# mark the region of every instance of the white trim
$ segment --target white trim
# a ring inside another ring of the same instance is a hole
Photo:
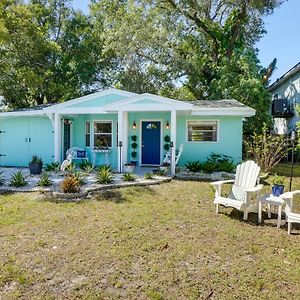
[[[235,108],[227,109],[220,109],[204,108],[202,109],[194,109],[191,114],[193,117],[193,115],[198,116],[234,116],[251,117],[255,115],[255,110],[251,108],[239,109]]]
[[[76,103],[76,104],[81,103],[92,100],[96,98],[110,94],[115,94],[127,97],[131,97],[137,95],[136,93],[129,92],[112,88],[111,88],[97,92],[84,96],[80,97],[61,103],[53,105],[54,106],[44,108],[43,110],[46,111],[56,111],[56,108],[68,107],[69,106]]]
[[[113,120],[91,120],[92,126],[92,132],[93,132],[92,136],[92,140],[91,149],[95,148],[94,141],[94,134],[95,136],[94,129],[94,124],[95,122],[102,123],[111,123],[111,131],[112,129],[111,135],[112,139],[111,140],[111,146],[107,148],[112,149],[114,148],[113,134],[114,128]],[[105,134],[108,135],[110,134]],[[100,132],[99,134],[101,134]]]
[[[4,112],[0,112],[0,117],[13,116],[39,116],[43,115],[46,116],[44,111],[42,110],[38,110],[36,111],[32,110],[29,110],[25,111],[20,111]]]
[[[84,133],[85,131],[84,138],[84,142],[85,148],[92,148],[92,127],[91,129],[92,125],[92,121],[90,120],[85,120],[85,126]],[[89,128],[90,126],[90,131],[89,133],[90,137],[89,142],[90,146],[86,146],[86,134],[87,136],[86,127],[86,123],[88,122],[90,123]]]
[[[57,112],[61,114],[106,114],[108,113],[101,108],[99,107],[85,107],[81,108],[77,107],[78,108],[66,108],[58,109],[60,108],[50,111],[51,112]]]
[[[176,110],[172,110],[171,113],[171,141],[173,142],[173,146],[171,149],[171,175],[174,176],[176,172],[176,157],[177,139],[177,114]]]
[[[216,119],[199,120],[191,119],[187,119],[185,125],[185,142],[189,144],[216,144],[220,142],[220,120]],[[188,141],[188,122],[216,122],[217,124],[217,141]]]
[[[170,104],[177,110],[193,110],[193,104],[188,103],[181,101],[172,99],[151,94],[147,93],[143,94],[139,95],[118,101],[103,106],[103,110],[108,111],[112,110],[113,111],[120,109],[128,111],[170,111]],[[159,102],[157,104],[153,103],[149,104],[149,103],[139,105],[135,108],[130,107],[126,108],[127,106],[144,99],[147,99]]]
[[[162,157],[163,153],[163,119],[140,119],[139,122],[140,129],[138,130],[140,131],[139,134],[140,139],[139,144],[139,166],[158,166],[161,164],[163,156]],[[159,164],[150,165],[148,164],[142,164],[142,123],[145,122],[159,122],[160,124],[160,160]]]

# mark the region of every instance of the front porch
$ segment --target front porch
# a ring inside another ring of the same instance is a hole
[[[70,148],[77,147],[86,151],[86,155],[89,161],[95,166],[103,164],[110,164],[112,168],[121,173],[124,172],[124,165],[129,164],[135,164],[137,173],[143,173],[161,165],[166,152],[173,150],[174,154],[170,156],[175,158],[176,142],[176,112],[127,112],[121,111],[117,113],[97,114],[55,114],[54,118],[55,154],[54,160],[61,162],[66,158],[66,151]],[[175,159],[171,160],[170,171],[173,176],[175,173]],[[173,144],[173,148],[169,146]]]

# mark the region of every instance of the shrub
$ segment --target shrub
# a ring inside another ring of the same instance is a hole
[[[133,159],[137,157],[137,152],[136,151],[133,151],[132,150],[131,155]]]
[[[167,174],[166,170],[160,169],[159,168],[156,172],[156,175],[161,176],[166,176],[166,172]]]
[[[170,144],[168,143],[167,143],[165,145],[164,143],[164,148],[167,152],[170,148]]]
[[[169,135],[167,135],[164,137],[164,141],[167,143],[169,143],[171,140]]]
[[[38,181],[37,185],[43,187],[47,187],[52,185],[52,181],[50,179],[49,175],[47,173],[43,173],[40,178],[39,183]]]
[[[98,169],[99,172],[103,170],[108,170],[106,171],[111,172],[112,169],[110,165],[104,164],[103,164],[99,166]]]
[[[101,184],[107,184],[112,182],[113,180],[113,176],[110,171],[111,170],[105,169],[100,169],[96,177],[97,182]]]
[[[21,171],[16,171],[18,172],[13,173],[10,180],[10,186],[16,187],[20,187],[25,186],[29,183],[26,180],[26,178]]]
[[[261,135],[256,133],[248,139],[245,143],[245,147],[247,158],[255,160],[258,165],[260,166],[263,171],[268,172],[272,170],[288,153],[291,148],[288,144],[287,140],[283,137],[269,134],[266,125],[264,125]]]
[[[132,141],[136,141],[137,140],[137,136],[136,135],[132,135],[131,138]]]
[[[93,163],[88,162],[90,161],[85,160],[83,161],[79,164],[79,168],[85,172],[90,173],[92,172],[94,168],[92,164]]]
[[[1,171],[0,172],[0,186],[3,185],[4,185],[5,181],[5,180],[2,174],[4,173]]]
[[[67,166],[65,170],[69,173],[71,174],[75,173],[76,169],[76,166],[72,161],[71,164]]]
[[[218,171],[231,172],[233,172],[235,168],[235,165],[233,161],[232,157],[222,154],[218,154],[212,153],[207,160],[207,161],[202,164],[202,168],[204,172],[210,173]]]
[[[126,181],[135,181],[136,180],[136,176],[134,174],[130,173],[126,173],[124,174],[123,175],[123,180]]]
[[[133,142],[131,145],[132,148],[135,149],[136,149],[138,145],[136,144],[138,143]]]
[[[52,162],[54,163],[47,164],[45,167],[45,171],[51,172],[49,171],[59,172],[60,170],[60,163],[58,162]]]
[[[31,160],[30,163],[31,164],[43,164],[43,162],[41,158],[36,155],[33,155]]]
[[[144,179],[150,180],[155,178],[154,177],[152,173],[147,173],[144,175]]]
[[[185,165],[187,169],[191,172],[195,173],[201,171],[202,167],[202,164],[198,161],[190,161],[185,164]]]
[[[76,172],[72,173],[72,176],[77,179],[80,185],[83,185],[87,182],[85,182],[83,174],[79,171],[74,171]]]
[[[77,178],[72,175],[67,175],[64,180],[61,184],[60,186],[61,190],[65,193],[78,193],[80,190],[80,184]]]

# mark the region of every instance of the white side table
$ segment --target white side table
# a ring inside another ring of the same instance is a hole
[[[262,223],[262,206],[263,204],[267,204],[268,208],[268,218],[271,218],[271,206],[276,206],[278,207],[278,211],[277,228],[280,228],[281,222],[282,207],[285,203],[283,199],[280,196],[278,197],[271,194],[265,194],[259,198],[258,220],[259,223]]]

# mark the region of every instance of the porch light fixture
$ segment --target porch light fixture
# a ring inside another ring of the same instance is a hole
[[[64,124],[67,125],[71,125],[72,123],[73,122],[69,119],[64,119]]]
[[[166,127],[167,131],[170,127],[170,124],[168,120],[166,123],[165,129]]]
[[[133,130],[137,129],[136,128],[136,121],[134,121],[132,127]]]

